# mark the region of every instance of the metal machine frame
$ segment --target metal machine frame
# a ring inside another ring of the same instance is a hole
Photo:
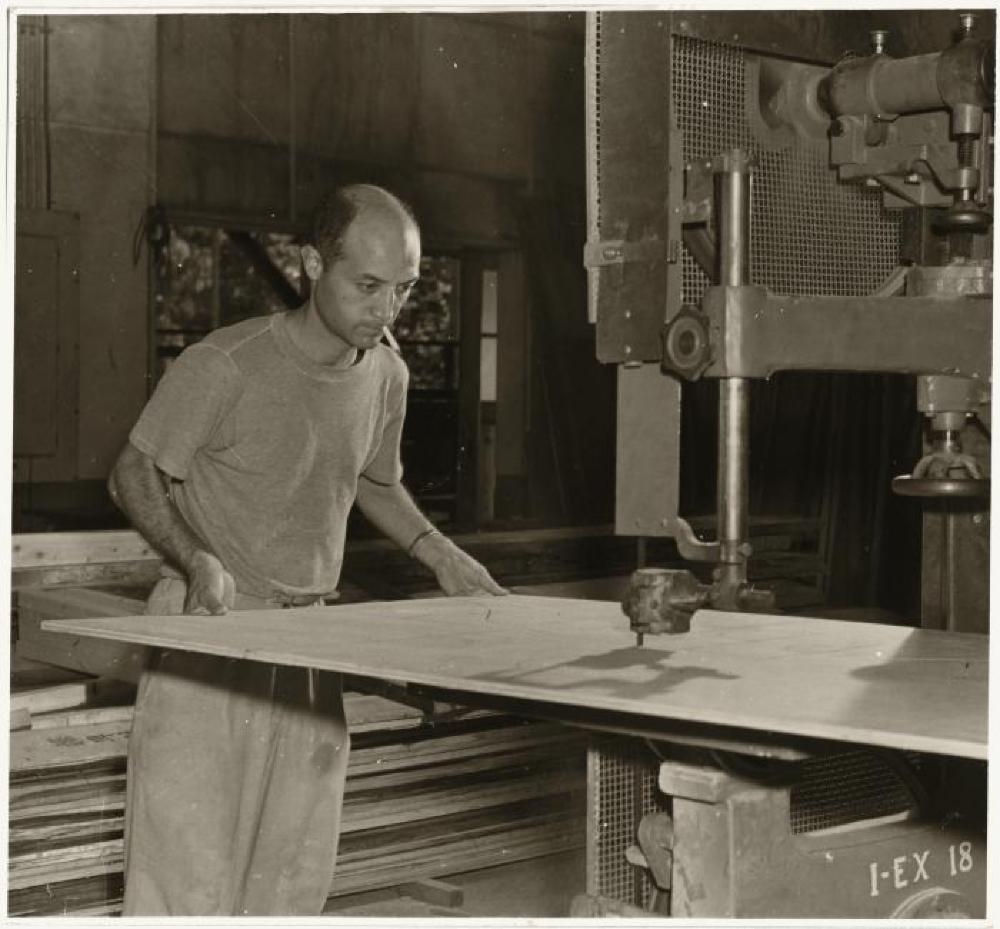
[[[892,484],[896,493],[938,500],[945,512],[925,517],[925,546],[943,544],[951,587],[962,534],[983,536],[981,515],[988,511],[988,447],[968,425],[977,420],[989,431],[992,314],[991,211],[993,46],[975,35],[974,17],[962,15],[958,39],[945,49],[892,59],[882,30],[871,32],[871,53],[822,66],[770,56],[803,50],[766,44],[759,29],[751,45],[769,54],[753,60],[753,121],[775,147],[793,135],[828,144],[830,170],[838,181],[877,190],[889,210],[916,210],[948,238],[950,253],[938,262],[923,243],[873,291],[841,294],[778,293],[754,282],[752,220],[755,160],[745,148],[729,147],[702,161],[684,161],[672,86],[673,42],[700,30],[715,41],[740,43],[738,31],[714,14],[588,14],[589,240],[583,257],[590,276],[590,317],[596,325],[598,359],[619,366],[619,481],[615,531],[623,535],[674,537],[682,558],[715,566],[707,584],[686,570],[637,570],[624,606],[639,645],[646,633],[686,633],[698,608],[770,612],[774,599],[748,582],[749,394],[751,381],[782,371],[891,372],[918,377],[917,406],[929,425],[925,456]],[[616,793],[631,797],[628,815],[632,844],[618,851],[642,874],[644,892],[614,901],[596,878],[576,915],[659,913],[680,916],[981,916],[985,899],[984,838],[979,813],[957,812],[963,792],[984,793],[983,768],[972,773],[945,759],[935,809],[912,809],[888,818],[858,809],[855,822],[821,834],[792,836],[788,828],[790,788],[769,782],[764,768],[738,773],[682,756],[605,766],[592,762],[592,814],[605,823],[616,814],[601,799]],[[702,541],[679,512],[681,381],[718,379],[717,537]],[[986,631],[985,604],[966,599],[961,609],[949,592],[944,615],[924,617],[924,625],[956,631]],[[711,278],[699,301],[684,302],[686,255]],[[591,873],[607,866],[597,831],[591,842]],[[664,794],[653,804],[650,776]]]

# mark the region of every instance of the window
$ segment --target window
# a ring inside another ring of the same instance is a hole
[[[420,268],[420,278],[414,287],[393,328],[393,333],[399,344],[410,371],[411,389],[424,390],[456,390],[458,386],[459,307],[458,300],[459,260],[448,256],[422,256]]]
[[[169,239],[157,256],[155,271],[155,377],[159,377],[170,363],[186,346],[198,341],[215,328],[294,306],[303,299],[299,248],[292,234],[273,232],[250,232],[192,225],[169,226]]]
[[[498,336],[497,323],[498,301],[498,271],[489,269],[483,271],[482,284],[480,359],[480,403],[495,403],[497,398],[497,340]]]
[[[410,385],[402,448],[406,484],[433,521],[441,524],[453,520],[456,514],[457,472],[459,455],[459,408],[460,260],[444,255],[424,255],[421,261],[421,275],[392,330],[410,371]]]

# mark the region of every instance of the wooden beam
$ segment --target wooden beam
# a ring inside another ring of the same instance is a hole
[[[63,729],[32,730],[15,733],[11,736],[9,765],[11,772],[21,772],[46,768],[88,764],[125,756],[131,724],[130,720]]]
[[[461,907],[464,901],[464,892],[461,887],[436,879],[426,878],[422,880],[408,883],[399,887],[400,892],[419,901],[437,906],[454,908]]]
[[[139,534],[131,530],[106,531],[33,533],[23,533],[12,536],[11,562],[13,569],[21,569],[67,565],[95,564],[113,562],[160,561],[160,556],[142,538]]]
[[[44,620],[97,616],[127,616],[143,612],[143,601],[94,590],[78,589],[58,590],[25,590],[18,593],[18,638],[15,648],[17,656],[110,679],[136,683],[148,659],[149,648],[121,642],[102,641],[91,638],[61,636],[41,628]]]
[[[81,706],[87,702],[92,694],[91,682],[78,682],[67,684],[59,684],[10,694],[10,706],[12,710],[25,709],[32,714],[42,713]]]
[[[133,530],[22,533],[12,536],[12,568],[16,570],[61,566],[92,565],[120,562],[161,561],[160,556]],[[606,525],[510,530],[459,534],[452,537],[456,543],[465,547],[483,545],[515,546],[612,536],[612,528]],[[374,552],[395,548],[394,544],[387,539],[350,540],[348,546],[352,552]]]

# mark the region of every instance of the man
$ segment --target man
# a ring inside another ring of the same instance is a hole
[[[185,351],[169,369],[133,430],[111,476],[112,494],[143,536],[164,555],[166,569],[146,605],[149,614],[196,613],[318,604],[336,596],[348,513],[353,503],[382,531],[430,568],[447,594],[503,594],[484,568],[434,529],[403,488],[399,452],[408,374],[402,359],[380,341],[419,276],[420,236],[415,220],[401,202],[380,187],[356,185],[334,191],[317,208],[312,244],[302,247],[303,267],[313,286],[302,308],[225,327]],[[319,915],[333,876],[349,742],[338,675],[167,650],[156,653],[140,684],[129,753],[124,916]]]

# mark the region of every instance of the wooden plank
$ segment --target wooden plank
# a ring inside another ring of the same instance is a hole
[[[12,570],[16,576],[21,572],[118,566],[159,565],[161,558],[134,529],[103,531],[21,533],[12,536]],[[612,526],[598,525],[480,532],[459,534],[451,537],[460,547],[481,550],[485,548],[521,548],[613,538]],[[755,550],[764,550],[756,537],[775,534],[816,535],[816,520],[799,517],[755,516],[751,519],[751,535],[755,540]],[[395,550],[395,544],[384,538],[347,541],[347,553],[361,555]],[[691,523],[699,531],[714,529],[713,517],[691,517]]]
[[[424,733],[410,728],[413,738],[400,736],[396,743],[367,747],[360,741],[350,752],[351,771],[360,774],[395,770],[402,767],[429,764],[445,759],[503,752],[541,745],[574,745],[579,737],[559,725],[534,724],[517,726],[489,727],[471,733],[447,734],[447,729],[436,727]],[[27,772],[50,768],[63,768],[125,758],[132,720],[122,720],[58,729],[25,730],[10,733],[9,769],[13,773]]]
[[[584,789],[584,781],[581,775],[575,782],[566,772],[548,773],[543,775],[535,775],[528,779],[503,780],[494,785],[485,782],[472,785],[462,790],[451,788],[438,791],[424,790],[409,792],[393,800],[391,791],[374,803],[372,798],[361,798],[356,802],[349,794],[344,800],[342,834],[422,820],[461,812],[480,811],[492,806],[499,806],[556,794],[565,790]]]
[[[126,706],[116,706],[83,708],[34,716],[30,720],[30,727],[35,730],[64,728],[112,722],[124,722],[133,720],[134,706]]]
[[[12,684],[22,681],[27,685],[54,683],[72,679],[77,679],[80,675],[74,675],[69,672],[55,668],[45,663],[23,658],[15,654],[11,656],[10,671]]]
[[[107,811],[95,811],[82,821],[78,813],[71,821],[63,818],[25,826],[11,828],[9,852],[12,856],[20,854],[25,849],[57,844],[63,847],[73,844],[83,844],[94,837],[119,832],[124,828],[124,815],[121,810]]]
[[[464,892],[461,887],[443,881],[430,878],[426,878],[419,881],[408,883],[399,888],[402,893],[425,903],[443,907],[461,907],[464,900]]]
[[[41,816],[43,808],[78,802],[84,804],[94,799],[108,800],[119,794],[124,795],[126,773],[122,764],[122,770],[89,774],[81,773],[78,767],[73,774],[54,781],[47,779],[12,784],[10,790],[10,812],[12,817]]]
[[[524,830],[517,834],[505,831],[498,842],[487,843],[481,840],[458,846],[443,844],[436,850],[422,849],[411,857],[401,860],[393,856],[382,866],[373,865],[371,861],[363,860],[354,865],[345,863],[337,866],[331,891],[333,895],[358,892],[365,889],[388,886],[426,876],[445,876],[469,871],[497,864],[523,860],[581,848],[584,840],[584,827],[582,821],[568,826],[551,826],[533,830]]]
[[[18,594],[18,610],[32,613],[46,613],[52,618],[76,618],[100,616],[126,616],[141,613],[144,607],[144,601],[138,598],[128,597],[97,590],[83,589],[64,589],[56,591],[25,591]]]
[[[77,682],[32,689],[10,694],[10,708],[15,711],[23,708],[33,714],[78,707],[86,703],[91,696],[92,690],[89,682]]]
[[[687,635],[648,638],[646,648],[637,648],[619,607],[610,603],[552,598],[512,596],[501,598],[446,598],[273,611],[252,611],[221,617],[136,617],[45,622],[45,629],[291,665],[318,667],[362,676],[383,677],[488,697],[492,695],[601,710],[654,719],[678,720],[975,758],[986,758],[988,641],[985,636],[785,616],[699,611]]]
[[[422,783],[432,770],[436,776],[483,771],[496,771],[515,765],[537,764],[551,757],[551,750],[546,746],[523,752],[509,752],[483,757],[445,762],[443,767],[434,766],[429,769],[426,765],[401,770],[391,769],[382,773],[366,776],[351,770],[353,776],[346,786],[347,792],[366,789],[373,781],[381,788],[389,786],[395,787]],[[576,746],[580,759],[584,756],[585,746],[582,741]],[[568,777],[565,785],[568,789],[572,784]]]
[[[118,562],[160,562],[160,555],[134,530],[111,530],[104,531],[20,533],[12,536],[11,567],[16,570],[62,566],[93,565]],[[453,537],[456,543],[464,546],[497,545],[518,546],[530,543],[546,543],[611,536],[610,526],[592,526],[515,530],[469,533]],[[351,552],[372,552],[395,548],[394,544],[384,538],[349,542]]]
[[[156,561],[138,561],[134,562],[113,562],[105,564],[61,565],[32,568],[13,569],[11,573],[11,586],[14,591],[60,587],[78,587],[122,585],[150,589],[160,576],[160,563]]]
[[[137,682],[148,659],[148,648],[123,643],[57,635],[42,629],[41,624],[45,619],[93,616],[124,616],[143,612],[143,601],[94,590],[78,589],[59,590],[26,590],[18,592],[18,640],[15,647],[18,657],[40,661],[59,667],[132,683]]]
[[[131,721],[118,721],[108,723],[63,729],[29,730],[11,734],[9,764],[11,772],[24,771],[56,766],[66,766],[91,763],[126,756],[128,737],[131,727]]]
[[[83,673],[70,669],[59,668],[45,663],[32,661],[23,658],[19,655],[15,654],[12,665],[10,679],[10,689],[14,691],[36,687],[40,687],[93,679],[93,675]]]
[[[23,533],[12,536],[11,557],[11,566],[14,570],[62,565],[78,565],[111,562],[161,561],[160,557],[137,532],[130,530],[106,531]]]

